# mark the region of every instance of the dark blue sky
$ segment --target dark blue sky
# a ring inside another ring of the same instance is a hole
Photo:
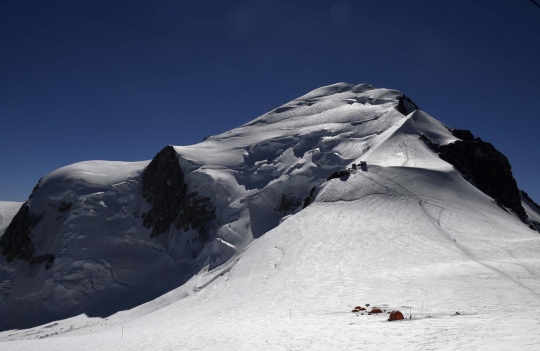
[[[540,202],[539,174],[540,94],[540,9],[529,0],[463,0],[441,1],[428,0],[326,1],[204,1],[42,1],[2,0],[0,6],[0,200],[25,201],[40,177],[61,166],[89,159],[124,160],[148,160],[167,144],[184,145],[199,142],[207,135],[223,132],[246,122],[317,87],[343,81],[399,89],[412,98],[422,109],[451,127],[469,129],[476,135],[492,143],[510,159],[519,186]]]

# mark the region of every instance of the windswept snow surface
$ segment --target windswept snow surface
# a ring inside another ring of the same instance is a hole
[[[345,83],[320,88],[240,127],[193,146],[175,147],[190,187],[212,198],[216,206],[220,225],[208,249],[224,258],[204,267],[181,286],[141,306],[103,318],[81,315],[30,329],[0,332],[1,350],[233,350],[337,350],[360,349],[455,350],[537,350],[540,343],[540,236],[461,177],[452,166],[438,158],[420,138],[422,134],[433,143],[445,144],[457,140],[444,126],[426,113],[408,106],[405,115],[395,108],[401,92]],[[316,186],[316,198],[308,208],[275,213],[282,193],[302,199]],[[367,304],[389,310],[400,309],[410,320],[386,322],[387,315],[351,314],[352,307]],[[367,167],[345,178],[326,181],[328,174],[359,161],[367,161]],[[156,276],[145,283],[156,284],[175,271],[172,267]],[[151,242],[142,230],[135,233],[141,242]],[[63,275],[56,262],[50,274]],[[134,175],[145,167],[144,163],[133,166]]]

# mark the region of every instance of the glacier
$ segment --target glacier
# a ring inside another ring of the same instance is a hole
[[[540,208],[523,192],[516,193],[523,212],[506,206],[505,199],[487,195],[475,181],[441,158],[437,148],[465,141],[463,136],[425,113],[400,91],[359,84],[339,83],[314,90],[239,127],[190,146],[167,146],[150,161],[134,162],[87,161],[60,168],[41,179],[25,204],[0,202],[0,315],[0,346],[5,350],[64,349],[197,349],[248,350],[259,346],[269,350],[374,348],[383,349],[534,349],[539,343],[540,251]],[[389,310],[400,309],[410,320],[381,324],[387,316],[350,313],[351,307],[367,303]],[[331,176],[347,169],[346,176]]]

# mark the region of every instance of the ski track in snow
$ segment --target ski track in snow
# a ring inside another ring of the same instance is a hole
[[[495,272],[499,274],[503,277],[511,281],[520,287],[528,291],[538,298],[540,298],[540,294],[534,290],[528,287],[512,277],[500,269],[498,269],[476,258],[473,252],[472,252],[466,247],[454,240],[454,244],[471,260],[481,265],[486,268]],[[426,211],[421,202],[418,203],[426,215],[432,223],[435,229],[451,242],[453,240],[450,234],[447,233],[437,221]]]

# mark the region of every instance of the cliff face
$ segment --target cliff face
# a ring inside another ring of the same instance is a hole
[[[182,229],[186,232],[191,229],[195,230],[199,235],[198,239],[204,242],[208,241],[210,237],[210,230],[213,226],[213,222],[216,218],[214,206],[210,198],[201,196],[196,192],[190,192],[184,178],[184,173],[180,167],[177,154],[172,146],[167,146],[156,155],[145,170],[142,179],[142,196],[151,207],[149,211],[142,213],[143,226],[152,230],[151,236],[155,237],[169,231],[173,224],[177,229]]]
[[[30,213],[28,205],[24,204],[13,219],[0,240],[0,246],[2,249],[2,253],[8,262],[18,259],[29,262],[34,258],[35,252],[35,247],[32,241],[32,230],[38,223],[42,219],[42,215],[35,215]]]
[[[407,115],[414,111],[419,109],[418,107],[410,98],[403,94],[402,94],[396,99],[398,100],[398,104],[396,108],[399,112],[406,116]]]
[[[524,209],[521,203],[521,199],[517,183],[513,176],[511,166],[507,158],[491,144],[479,138],[475,138],[471,131],[465,130],[454,129],[450,131],[455,137],[461,139],[445,145],[439,145],[429,142],[429,146],[438,152],[440,158],[454,166],[463,176],[466,179],[487,195],[493,198],[498,204],[511,210],[523,220],[527,217]]]
[[[47,213],[45,210],[39,214],[32,214],[26,201],[20,208],[7,227],[0,239],[0,245],[1,251],[7,262],[11,262],[16,259],[25,261],[32,265],[45,263],[45,268],[50,268],[55,259],[54,254],[46,253],[47,254],[36,255],[36,248],[32,239],[33,235],[32,233],[34,229]],[[33,195],[39,186],[36,186],[32,193]],[[62,206],[57,210],[62,213]]]

